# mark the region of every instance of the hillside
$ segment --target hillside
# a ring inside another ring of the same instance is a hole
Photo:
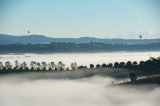
[[[149,77],[149,76],[145,78],[139,79],[133,82],[129,81],[131,82],[127,82],[118,84],[119,85],[131,85],[144,84],[155,84],[160,85],[160,75],[154,75],[156,76]]]
[[[23,44],[32,43],[34,44],[41,43],[45,44],[43,43],[59,42],[74,43],[86,43],[95,42],[107,44],[125,44],[129,45],[136,44],[143,44],[156,43],[160,43],[160,39],[103,39],[91,37],[87,37],[73,38],[53,38],[42,35],[30,35],[18,36],[12,35],[0,34],[0,44],[12,44],[21,43]]]
[[[0,53],[56,53],[63,52],[67,53],[74,52],[106,52],[123,51],[130,51],[134,52],[141,51],[145,52],[146,51],[160,51],[160,46],[159,48],[160,43],[147,44],[143,44],[127,45],[118,45],[98,43],[78,43],[80,44],[74,43],[61,43],[57,42],[59,43],[42,44],[1,44],[0,47]]]

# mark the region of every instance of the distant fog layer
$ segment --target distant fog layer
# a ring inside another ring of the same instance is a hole
[[[51,62],[55,62],[56,64],[60,61],[62,61],[65,65],[66,67],[70,67],[70,66],[72,62],[76,62],[78,66],[83,65],[85,65],[89,67],[90,64],[95,64],[93,65],[101,64],[105,63],[105,64],[117,62],[137,61],[138,62],[142,60],[144,61],[149,59],[151,57],[155,57],[155,58],[160,56],[160,52],[103,52],[101,53],[61,53],[43,54],[6,54],[0,55],[0,61],[4,63],[4,62],[9,61],[14,65],[15,64],[15,60],[17,60],[21,63],[25,61],[29,65],[30,62],[33,61],[40,62],[45,61],[47,63]]]

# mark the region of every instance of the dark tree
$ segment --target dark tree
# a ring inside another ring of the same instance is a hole
[[[92,64],[90,64],[90,68],[94,68],[94,65]]]
[[[98,63],[96,66],[96,68],[100,68],[101,67]]]
[[[52,68],[50,66],[48,70],[51,71],[52,71]]]
[[[130,61],[129,60],[126,64],[126,68],[132,68],[132,62]]]
[[[138,64],[135,60],[133,63],[134,67],[135,66]]]
[[[113,64],[111,63],[108,64],[109,67],[113,67]]]
[[[115,62],[114,65],[114,67],[119,67],[119,63],[117,62]]]
[[[30,72],[34,72],[35,71],[33,67],[31,67]]]
[[[84,69],[86,67],[84,66],[79,66],[78,69]]]
[[[125,62],[120,62],[119,67],[122,67],[120,68],[125,67]]]
[[[105,68],[108,66],[104,63],[103,65],[102,63],[102,67]]]
[[[145,61],[144,63],[144,61],[140,61],[139,66],[142,66],[140,67],[144,66]]]
[[[136,81],[137,79],[137,75],[134,73],[130,73],[129,76],[131,80],[132,81]]]
[[[69,67],[67,67],[66,70],[69,71]]]

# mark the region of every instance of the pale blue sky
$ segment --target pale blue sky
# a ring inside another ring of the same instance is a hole
[[[27,30],[30,30],[32,34],[41,34],[53,37],[73,37],[90,36],[102,38],[137,38],[138,34],[143,34],[145,38],[155,38],[160,37],[160,20],[159,22],[160,16],[160,4],[159,0],[0,0],[0,15],[0,33],[6,34],[21,35],[25,35]]]

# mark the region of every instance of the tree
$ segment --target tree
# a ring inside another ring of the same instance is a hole
[[[152,61],[153,60],[148,60],[146,61],[145,61],[144,65],[144,69],[147,70],[154,70],[154,65]]]
[[[114,67],[119,67],[119,63],[117,62],[115,62],[114,65]]]
[[[11,63],[8,61],[6,62],[5,63],[5,68],[7,69],[11,69],[12,67]]]
[[[96,68],[100,68],[101,67],[98,63],[96,66]]]
[[[142,35],[139,35],[140,40],[142,37]]]
[[[23,64],[21,62],[20,67],[18,70],[19,72],[23,72]]]
[[[102,67],[105,68],[108,66],[104,63],[103,65],[102,63]]]
[[[111,63],[108,64],[109,67],[113,67],[113,64]]]
[[[2,69],[2,73],[5,73],[7,69],[5,68],[7,67],[3,67]]]
[[[129,76],[131,80],[132,81],[136,81],[137,79],[137,75],[134,73],[130,73]]]
[[[133,63],[134,67],[135,66],[138,64],[135,60]]]
[[[27,63],[25,62],[22,63],[22,68],[25,69],[27,68]]]
[[[134,61],[132,65],[133,68],[136,69],[138,68],[138,64],[137,61]]]
[[[16,59],[15,63],[15,67],[17,70],[20,66],[18,61]]]
[[[90,64],[90,68],[94,68],[94,65],[92,64]]]
[[[125,67],[125,62],[120,62],[119,67],[122,67],[120,68]]]
[[[57,65],[53,62],[51,62],[51,70],[55,70],[56,66]]]
[[[129,60],[126,64],[126,68],[131,68],[132,66],[132,62],[130,61]]]
[[[69,67],[67,67],[66,70],[69,71]]]
[[[37,63],[37,69],[39,72],[42,68],[41,64],[38,62]]]
[[[64,70],[65,66],[65,64],[63,64],[60,60],[58,63],[58,70]]]
[[[0,62],[0,69],[2,69],[4,67],[2,62]]]
[[[32,72],[34,72],[35,70],[32,66],[30,70]]]
[[[141,68],[144,66],[145,62],[144,61],[140,61],[139,66]]]
[[[78,63],[74,62],[70,64],[72,65],[70,66],[72,70],[74,70],[78,68],[77,64]]]
[[[30,62],[31,69],[37,70],[36,69],[36,67],[37,63],[33,61]]]
[[[44,72],[45,71],[47,67],[47,63],[43,61],[41,64],[42,64],[42,68]]]
[[[86,66],[82,66],[82,65],[77,68],[79,69],[84,69],[85,67]]]

